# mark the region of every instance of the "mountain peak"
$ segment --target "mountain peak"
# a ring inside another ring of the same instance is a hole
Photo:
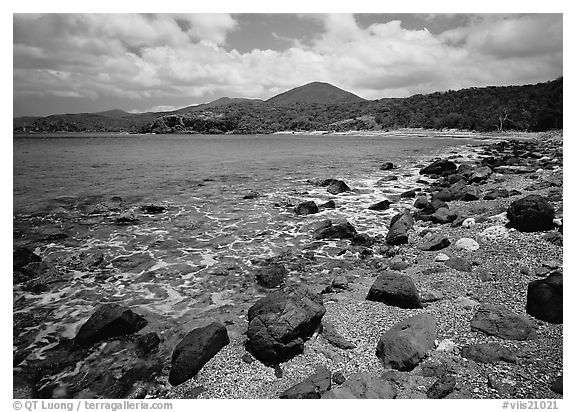
[[[324,104],[350,102],[361,101],[365,100],[356,95],[346,91],[328,83],[315,81],[292,89],[277,95],[265,101],[277,105],[286,105],[294,103],[320,103]]]

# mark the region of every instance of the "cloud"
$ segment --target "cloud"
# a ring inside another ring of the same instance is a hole
[[[422,16],[436,23],[434,34],[426,29],[407,29],[397,20],[360,27],[354,15],[347,14],[325,15],[300,15],[300,19],[314,19],[322,30],[301,43],[295,36],[291,48],[279,51],[254,49],[242,53],[225,48],[227,36],[250,27],[241,27],[234,17],[226,14],[192,14],[184,15],[162,14],[69,14],[23,15],[15,14],[14,19],[14,99],[56,96],[65,96],[96,100],[109,98],[130,100],[138,103],[138,108],[200,103],[222,96],[268,98],[275,94],[311,81],[326,81],[369,99],[401,96],[474,86],[530,83],[552,79],[562,74],[562,15],[470,15],[465,19],[460,16]],[[452,29],[437,32],[439,22],[450,18]],[[460,27],[453,28],[456,20]]]

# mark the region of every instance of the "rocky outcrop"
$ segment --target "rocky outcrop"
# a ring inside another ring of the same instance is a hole
[[[372,301],[381,302],[391,306],[395,306],[406,309],[423,308],[418,291],[411,277],[398,272],[390,271],[383,271],[377,278],[371,287],[366,298],[367,300]]]
[[[396,324],[383,334],[377,345],[376,354],[385,368],[391,368],[402,371],[410,371],[416,367],[420,361],[427,356],[427,352],[433,350],[437,333],[437,326],[435,317],[432,314],[424,313],[412,317]]]
[[[531,281],[528,286],[526,312],[536,318],[551,323],[559,324],[563,322],[563,273],[551,273],[546,279]]]
[[[80,328],[75,337],[74,341],[76,345],[83,346],[88,346],[109,338],[133,334],[147,325],[147,321],[141,316],[135,313],[127,307],[123,307],[116,304],[106,304],[99,307]]]
[[[320,399],[325,393],[331,389],[331,373],[326,367],[319,367],[314,374],[283,392],[278,397],[282,399]]]
[[[530,195],[513,202],[507,210],[507,217],[509,220],[509,226],[523,232],[530,232],[550,230],[554,227],[553,222],[555,215],[554,209],[546,199],[539,195]]]
[[[207,362],[211,359],[224,347],[230,343],[225,325],[214,322],[204,327],[194,329],[183,338],[173,351],[169,380],[170,384],[175,386],[185,382],[195,376]]]
[[[535,324],[527,318],[516,314],[512,312],[503,306],[490,304],[481,305],[471,321],[471,327],[473,331],[478,331],[504,339],[517,340],[522,340],[535,339],[537,336],[537,330]]]
[[[248,326],[246,348],[255,358],[268,365],[274,365],[288,360],[303,352],[304,343],[319,326],[322,318],[326,311],[323,305],[322,297],[311,292],[305,288],[278,291],[258,300],[248,311]]]

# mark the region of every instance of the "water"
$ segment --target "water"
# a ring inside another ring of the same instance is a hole
[[[30,351],[29,359],[42,358],[43,351],[63,337],[72,338],[79,327],[100,303],[113,302],[128,305],[151,320],[150,327],[168,340],[212,319],[228,323],[232,336],[245,332],[245,311],[265,290],[256,285],[253,272],[266,259],[275,257],[286,263],[290,273],[290,282],[324,285],[331,279],[330,264],[360,260],[361,248],[350,248],[350,241],[313,241],[310,232],[314,223],[324,219],[347,219],[359,232],[384,237],[390,216],[414,202],[398,200],[398,193],[419,186],[417,160],[423,158],[427,161],[450,146],[461,146],[454,153],[466,153],[462,145],[479,144],[478,140],[405,136],[330,136],[284,135],[210,136],[198,135],[97,135],[90,137],[14,138],[14,246],[30,246],[57,270],[61,279],[42,293],[26,290],[20,284],[14,287],[14,319],[42,312],[42,321],[20,326],[15,331],[19,349]],[[119,212],[97,208],[113,196],[121,196],[124,207],[138,216],[139,224],[120,226],[114,224]],[[338,208],[307,216],[296,216],[291,209],[300,201],[311,200],[321,203],[335,199]],[[355,191],[334,196],[321,187],[310,184],[309,179],[341,178]],[[366,210],[369,205],[386,198],[395,200],[390,210],[378,212]],[[167,212],[155,215],[143,214],[138,207],[149,203],[166,206]],[[104,254],[104,263],[95,267],[81,263],[83,258],[97,253]],[[391,171],[379,171],[379,165],[389,160],[401,168]],[[377,185],[379,179],[390,174],[398,175],[399,180]],[[261,195],[248,200],[243,196],[255,190]]]

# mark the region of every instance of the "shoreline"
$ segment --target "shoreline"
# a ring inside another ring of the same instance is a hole
[[[240,317],[231,334],[231,343],[225,347],[201,369],[198,375],[180,386],[172,387],[167,383],[168,360],[161,375],[156,379],[159,388],[149,388],[147,398],[276,398],[280,393],[310,375],[320,365],[326,366],[333,372],[340,372],[347,378],[360,371],[375,375],[385,372],[374,353],[377,341],[381,334],[395,323],[417,313],[434,313],[439,319],[439,342],[446,339],[455,343],[457,349],[470,342],[503,342],[469,331],[469,321],[477,307],[468,300],[480,303],[493,299],[514,308],[516,313],[523,313],[523,289],[529,280],[539,279],[533,275],[540,261],[532,257],[522,256],[511,260],[501,254],[515,249],[517,253],[524,253],[521,248],[526,246],[537,256],[553,256],[562,261],[562,249],[540,242],[540,235],[511,233],[512,242],[507,241],[499,247],[480,241],[481,252],[463,255],[471,260],[482,260],[469,274],[449,269],[425,274],[428,270],[444,266],[433,259],[439,252],[423,252],[414,247],[422,231],[431,230],[447,236],[453,244],[461,237],[477,238],[482,229],[496,223],[491,217],[500,215],[505,206],[522,195],[509,198],[490,201],[450,202],[450,208],[466,210],[470,207],[486,205],[487,211],[477,213],[487,219],[477,227],[468,229],[417,222],[408,244],[393,248],[395,252],[392,257],[385,257],[385,244],[381,239],[372,247],[374,258],[360,258],[359,253],[365,249],[350,245],[348,240],[338,241],[337,245],[343,253],[340,261],[325,268],[330,277],[345,275],[348,279],[350,288],[339,293],[324,294],[326,311],[325,319],[331,322],[339,333],[356,345],[356,350],[342,350],[328,343],[322,334],[316,334],[306,343],[304,353],[281,365],[282,377],[277,377],[278,372],[255,361],[247,363],[243,344],[248,323],[244,316]],[[449,354],[436,354],[444,361],[460,372],[456,374],[458,386],[451,397],[462,398],[510,397],[487,385],[488,373],[493,373],[507,381],[521,373],[533,375],[545,369],[550,377],[561,371],[553,359],[547,359],[532,371],[525,355],[517,366],[501,365],[471,365],[454,351]],[[439,290],[444,294],[438,301],[431,302],[423,309],[406,310],[364,300],[377,272],[391,265],[391,259],[399,256],[409,265],[402,272],[412,277],[421,293]],[[530,353],[546,350],[553,356],[562,346],[562,326],[539,325],[543,339],[535,343],[504,342],[506,347]],[[466,146],[458,147],[452,146],[435,153],[414,156],[410,165],[389,171],[390,174],[400,174],[419,169],[419,164],[428,164],[436,157],[474,161],[468,154],[482,151],[484,146]],[[407,381],[400,385],[399,397],[421,397],[427,395],[419,387],[428,387],[436,381],[432,376],[421,376],[418,372],[400,376]],[[504,174],[488,185],[521,189],[534,180],[526,176]],[[506,273],[509,267],[518,267],[518,261],[523,261],[531,274],[521,274],[518,280]],[[523,396],[534,397],[557,397],[548,391],[531,388]],[[502,277],[499,281],[482,281],[478,279],[484,271],[493,271]],[[299,256],[280,257],[280,262],[291,265],[307,261]],[[313,214],[301,221],[303,229],[316,220]],[[451,247],[440,252],[458,255],[463,254]],[[517,384],[531,382],[531,378],[516,379]],[[501,294],[515,290],[516,296],[506,297]],[[300,252],[304,255],[312,249],[303,248]],[[550,176],[547,170],[537,178]],[[455,302],[459,299],[465,303],[461,307]],[[314,292],[322,292],[318,286]],[[296,274],[291,270],[291,278]]]
[[[538,321],[538,339],[531,341],[504,340],[470,330],[470,321],[480,305],[486,303],[502,304],[525,317],[525,289],[530,281],[543,278],[537,273],[544,261],[562,261],[562,249],[542,239],[542,233],[523,233],[511,230],[508,238],[495,241],[483,241],[480,233],[488,227],[502,224],[502,213],[512,201],[524,197],[523,187],[533,181],[526,176],[511,174],[498,177],[497,187],[522,190],[523,194],[504,199],[470,202],[450,201],[450,209],[486,209],[480,216],[485,220],[472,228],[431,225],[418,221],[408,243],[399,247],[394,256],[409,264],[401,272],[412,277],[421,294],[440,294],[441,298],[428,302],[423,309],[400,309],[364,299],[379,270],[356,260],[353,268],[331,268],[332,276],[347,276],[349,288],[338,293],[324,295],[326,314],[324,319],[333,324],[339,334],[356,345],[354,350],[345,350],[334,347],[320,334],[316,334],[306,343],[304,353],[281,365],[282,377],[277,377],[277,372],[257,361],[247,364],[242,360],[246,355],[243,343],[245,336],[238,336],[204,367],[196,377],[178,387],[169,389],[167,396],[171,398],[277,398],[279,394],[311,375],[320,367],[327,367],[332,373],[339,372],[348,378],[360,372],[376,376],[392,372],[383,368],[375,354],[376,344],[382,333],[398,322],[418,313],[431,313],[437,317],[439,331],[436,348],[413,372],[395,372],[393,380],[398,389],[397,398],[426,398],[426,391],[439,377],[427,374],[423,368],[443,363],[456,379],[456,386],[448,398],[477,399],[519,398],[530,399],[562,397],[548,389],[555,379],[562,374],[562,326]],[[459,351],[467,344],[496,343],[518,355],[516,363],[482,364],[463,358]],[[421,251],[414,247],[420,232],[432,230],[449,238],[452,244],[448,248],[434,252]],[[440,253],[462,257],[474,263],[472,272],[462,272],[445,266],[434,258]],[[478,240],[480,248],[476,253],[454,250],[455,241],[464,237]],[[431,157],[459,158],[453,147],[435,155]],[[431,155],[419,157],[421,163],[429,163]],[[451,348],[447,351],[439,348],[440,343]],[[533,192],[545,194],[547,189]],[[482,151],[482,146],[470,150]],[[562,204],[560,199],[559,208],[561,217]],[[517,272],[521,267],[527,273]]]

